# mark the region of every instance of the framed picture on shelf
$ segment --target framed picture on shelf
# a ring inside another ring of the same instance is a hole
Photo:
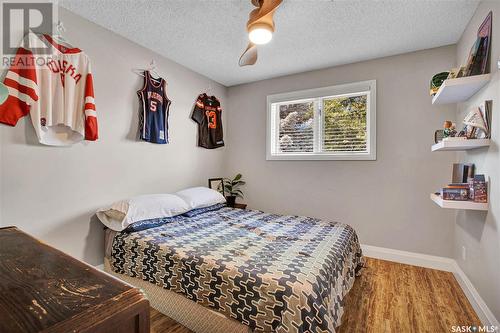
[[[492,12],[490,11],[483,23],[481,25],[478,31],[478,38],[482,38],[483,42],[478,52],[481,61],[478,64],[478,68],[479,74],[484,74],[489,72],[489,60],[492,29]]]
[[[454,163],[453,165],[452,178],[452,183],[455,184],[460,184],[467,183],[469,179],[474,177],[474,164],[470,163]]]
[[[219,191],[224,197],[226,197],[225,193],[224,184],[224,179],[222,178],[212,178],[208,179],[208,186],[211,190],[212,189]]]
[[[465,76],[469,76],[485,74],[489,72],[489,57],[491,40],[492,20],[492,12],[490,12],[485,19],[481,25],[479,29],[477,34],[477,38],[469,54],[468,60],[466,65]]]

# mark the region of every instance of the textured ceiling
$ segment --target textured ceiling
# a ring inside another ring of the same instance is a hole
[[[272,42],[259,48],[259,59],[256,65],[242,68],[238,66],[238,58],[247,45],[246,22],[250,11],[255,7],[247,0],[61,0],[60,5],[135,42],[227,86],[295,73],[446,45],[457,42],[478,4],[477,0],[378,0],[285,0],[275,14],[276,30]]]

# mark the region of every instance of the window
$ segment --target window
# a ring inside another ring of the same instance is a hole
[[[268,109],[267,130],[267,160],[376,160],[376,80],[361,82],[302,91],[267,96]]]

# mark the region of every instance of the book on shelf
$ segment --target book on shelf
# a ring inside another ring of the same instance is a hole
[[[480,129],[476,135],[477,139],[486,139],[491,137],[491,114],[492,102],[491,100],[487,100],[480,104],[478,108],[483,119],[485,129]]]
[[[441,196],[443,200],[465,201],[469,201],[469,188],[467,187],[445,187],[441,189]]]
[[[472,178],[469,178],[468,183],[451,183],[444,187],[438,192],[434,193],[439,196],[444,200],[457,201],[468,201],[480,203],[488,203],[487,190],[487,183],[484,175],[476,175]]]
[[[471,183],[473,184],[470,188],[471,193],[470,196],[474,202],[486,203],[488,201],[487,196],[487,184],[484,175],[475,175]]]
[[[451,183],[447,185],[446,188],[469,188],[469,183]]]

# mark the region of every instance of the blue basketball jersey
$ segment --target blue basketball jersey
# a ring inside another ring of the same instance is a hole
[[[145,71],[144,87],[137,92],[141,106],[140,117],[140,135],[141,139],[152,143],[163,144],[168,143],[168,125],[169,107],[171,102],[166,95],[166,83],[164,79],[160,78],[156,79],[151,77],[149,71]]]

